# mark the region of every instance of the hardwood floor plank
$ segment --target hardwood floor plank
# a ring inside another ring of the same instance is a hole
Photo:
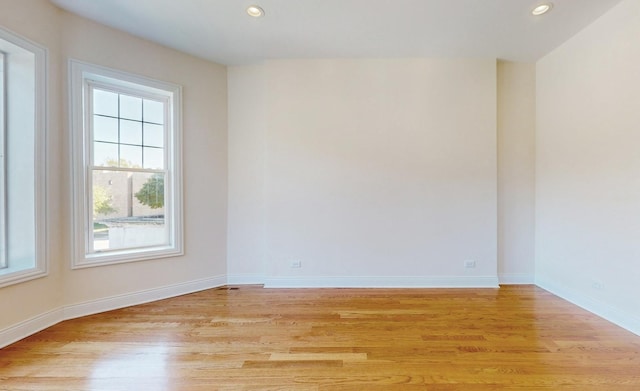
[[[345,362],[358,361],[367,361],[367,353],[340,353],[332,352],[330,353],[271,353],[269,360],[272,361],[308,361],[329,360],[333,360]]]

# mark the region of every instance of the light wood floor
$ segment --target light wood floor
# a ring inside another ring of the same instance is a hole
[[[138,391],[189,390],[391,390],[640,390],[640,338],[533,286],[507,286],[500,289],[397,289],[325,289],[285,290],[243,286],[239,288],[221,288],[64,322],[59,324],[0,351],[0,390],[134,390]]]

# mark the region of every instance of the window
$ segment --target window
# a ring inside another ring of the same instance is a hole
[[[74,175],[74,267],[84,267],[149,259],[182,254],[180,163],[180,113],[181,87],[76,61],[70,61]]]
[[[0,27],[0,287],[44,276],[47,272],[45,231],[46,227],[45,198],[45,85],[46,53],[45,49]]]

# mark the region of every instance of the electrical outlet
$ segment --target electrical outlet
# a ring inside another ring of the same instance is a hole
[[[476,261],[474,260],[465,260],[464,263],[464,267],[468,269],[471,269],[476,267]]]
[[[602,281],[596,280],[592,280],[592,288],[596,290],[600,290],[604,289],[604,284]]]
[[[302,267],[301,262],[300,260],[293,260],[292,262],[291,260],[290,267],[292,268],[296,268],[294,269],[300,268]]]

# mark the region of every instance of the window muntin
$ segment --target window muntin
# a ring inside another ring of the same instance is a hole
[[[108,90],[99,86],[89,85],[89,95],[92,99],[91,105],[92,111],[90,115],[93,140],[93,164],[97,167],[126,167],[131,168],[163,170],[166,164],[164,150],[166,129],[165,128],[165,117],[168,117],[168,100],[161,97],[154,98],[133,96],[116,90]]]
[[[182,254],[179,130],[180,88],[181,87],[71,60],[72,84],[75,197],[79,202],[74,202],[75,246],[74,268],[178,255]]]
[[[38,45],[0,27],[0,287],[25,281],[47,275],[46,243],[45,178],[45,152],[46,136],[45,132],[46,66],[46,50]]]

